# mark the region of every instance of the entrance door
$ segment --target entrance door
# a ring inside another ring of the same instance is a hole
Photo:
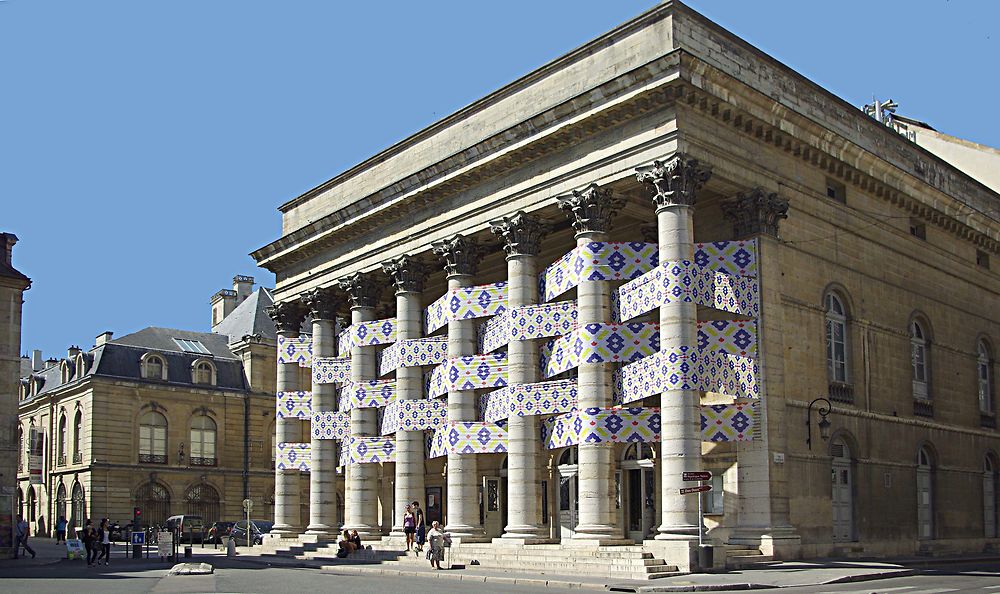
[[[918,538],[923,539],[932,539],[934,535],[934,525],[932,470],[931,457],[926,448],[921,448],[918,454],[918,466],[916,470]]]
[[[833,541],[837,542],[850,541],[854,539],[853,510],[853,483],[851,457],[850,450],[842,440],[835,440],[831,445],[831,452],[833,456],[831,481],[832,485]]]
[[[651,533],[656,514],[655,505],[655,472],[652,448],[647,444],[631,444],[624,452],[621,466],[624,477],[624,522],[627,538],[640,543]]]
[[[575,527],[578,523],[578,503],[577,458],[577,448],[574,446],[569,448],[560,456],[558,468],[559,476],[559,513],[560,539],[571,539],[575,533]]]
[[[483,478],[483,499],[482,503],[484,511],[484,529],[488,536],[500,536],[506,524],[504,520],[506,506],[504,501],[501,477],[495,476],[488,476]]]

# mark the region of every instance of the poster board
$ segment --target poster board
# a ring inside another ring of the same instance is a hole
[[[157,541],[158,557],[169,557],[173,555],[173,533],[169,531],[162,531],[157,533]]]
[[[67,559],[73,560],[76,559],[83,559],[85,555],[85,551],[81,539],[66,539]]]

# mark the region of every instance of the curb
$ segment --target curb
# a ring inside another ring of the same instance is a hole
[[[443,570],[439,572],[412,571],[383,568],[369,568],[353,566],[341,566],[323,565],[320,570],[327,573],[343,573],[368,574],[403,577],[417,577],[431,579],[447,579],[480,583],[530,586],[539,587],[554,587],[570,589],[586,589],[606,591],[610,587],[606,584],[593,582],[575,582],[563,580],[551,580],[535,577],[516,577],[483,575],[479,574],[458,573],[454,570]]]
[[[921,573],[918,569],[901,569],[896,571],[874,573],[841,577],[821,582],[785,585],[785,586],[771,584],[751,583],[717,584],[705,584],[649,586],[645,586],[632,590],[639,593],[656,592],[678,592],[748,590],[779,589],[785,588],[814,587],[849,583],[853,583],[912,576]],[[611,588],[612,591],[630,591],[622,589]]]

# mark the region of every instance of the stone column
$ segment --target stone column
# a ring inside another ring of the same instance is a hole
[[[402,520],[407,505],[414,501],[421,501],[421,507],[425,509],[424,467],[425,453],[424,436],[422,431],[401,431],[396,432],[396,447],[393,531],[391,535],[395,537],[403,537]],[[396,291],[396,308],[397,340],[421,338],[423,329],[421,295],[426,274],[422,264],[407,254],[382,263],[383,270],[393,281]],[[399,400],[423,399],[423,377],[420,367],[404,367],[396,370],[396,393]]]
[[[677,538],[686,539],[697,535],[700,524],[697,496],[681,496],[678,490],[689,485],[682,481],[682,472],[701,470],[700,410],[701,391],[696,390],[665,390],[661,396],[661,521],[656,538],[667,540]],[[694,261],[693,208],[697,191],[710,177],[710,171],[685,155],[678,154],[665,162],[654,161],[652,166],[640,168],[637,173],[637,180],[652,187],[658,227],[659,265],[674,261]],[[683,346],[697,349],[697,304],[692,302],[673,302],[660,306],[660,347],[662,351],[676,350]]]
[[[318,541],[337,538],[338,530],[336,502],[337,460],[336,441],[324,440],[311,436],[310,510],[310,521],[305,534],[316,537]],[[337,300],[332,288],[318,288],[304,294],[303,299],[312,317],[313,357],[333,357],[336,353],[336,318]],[[334,412],[337,407],[337,393],[335,384],[317,384],[312,386],[312,412]]]
[[[271,533],[279,538],[292,538],[301,533],[300,482],[300,472],[296,470],[285,470],[275,469],[275,523]],[[275,323],[278,334],[286,338],[298,337],[305,313],[304,307],[297,301],[275,302],[267,311]],[[301,389],[299,382],[300,370],[298,363],[287,363],[277,365],[276,390],[280,392],[297,391]],[[302,420],[285,418],[276,420],[275,433],[275,443],[300,442]]]
[[[381,533],[377,518],[378,465],[348,463],[346,470],[345,501],[345,529],[357,531],[362,538],[370,538]],[[347,294],[351,307],[351,325],[375,319],[375,308],[378,298],[378,287],[373,276],[358,273],[339,280],[338,287]],[[350,353],[351,361],[351,382],[359,382],[377,379],[375,346],[353,346]],[[350,434],[352,438],[378,436],[377,417],[377,408],[355,408],[350,409]]]
[[[541,491],[539,469],[542,453],[537,416],[511,416],[508,420],[508,454],[507,525],[501,540],[517,544],[545,541],[549,535],[543,524],[540,501],[545,494]],[[538,303],[537,255],[542,237],[551,227],[536,217],[521,212],[490,222],[491,230],[503,239],[508,271],[508,309]],[[538,344],[535,340],[511,341],[508,346],[508,385],[531,383],[539,381]]]
[[[484,538],[484,530],[479,521],[478,483],[479,479],[477,455],[448,453],[447,462],[447,522],[446,529],[454,538],[467,541]],[[472,286],[478,263],[479,249],[475,242],[459,234],[452,238],[433,243],[433,252],[444,260],[449,290]],[[475,355],[477,351],[475,320],[450,320],[448,326],[448,358]],[[447,396],[448,421],[478,421],[476,390],[450,390]]]
[[[588,541],[604,541],[621,538],[620,528],[616,526],[614,481],[615,467],[612,443],[581,443],[578,447],[578,490],[579,522],[573,538]],[[624,205],[624,201],[613,196],[612,191],[592,184],[585,189],[559,199],[559,207],[567,212],[573,224],[577,246],[584,246],[591,242],[605,241],[615,212]],[[578,367],[578,406],[581,411],[590,408],[606,408],[612,405],[611,363],[590,363],[581,361]],[[607,281],[582,280],[577,287],[578,326],[582,328],[589,324],[603,324],[611,322],[610,287]]]

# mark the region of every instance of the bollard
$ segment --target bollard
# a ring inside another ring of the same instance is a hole
[[[192,548],[191,544],[189,544],[184,547],[184,558],[191,558],[192,556]]]
[[[235,538],[231,537],[227,537],[226,549],[227,551],[227,557],[231,558],[236,556],[236,545]]]

